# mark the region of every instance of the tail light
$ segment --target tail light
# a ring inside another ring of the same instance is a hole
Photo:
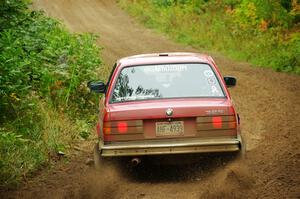
[[[130,120],[128,121],[118,121],[104,122],[103,128],[103,132],[104,136],[107,135],[111,135],[130,134],[136,134],[143,133],[143,121],[141,120]]]
[[[197,131],[215,130],[219,130],[236,129],[237,127],[237,123],[235,115],[230,115],[226,116],[209,116],[197,117],[196,122],[197,127]]]
[[[220,116],[216,116],[218,117],[212,117],[212,123],[214,128],[218,129],[222,128],[222,117]]]
[[[119,133],[124,134],[122,133],[127,133],[128,129],[128,125],[127,122],[118,122],[117,127]]]

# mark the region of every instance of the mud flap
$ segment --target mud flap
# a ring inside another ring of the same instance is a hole
[[[240,150],[238,151],[237,158],[241,160],[247,159],[246,158],[246,143],[241,135],[238,136],[239,143],[240,141],[239,146]]]
[[[94,153],[93,151],[94,159],[94,163],[95,169],[99,170],[104,168],[105,166],[105,162],[104,158],[100,155],[99,144],[100,143],[96,143],[94,147]]]

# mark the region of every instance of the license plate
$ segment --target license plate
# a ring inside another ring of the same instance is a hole
[[[184,122],[182,121],[175,121],[171,122],[156,122],[156,136],[170,136],[183,135],[184,133]]]

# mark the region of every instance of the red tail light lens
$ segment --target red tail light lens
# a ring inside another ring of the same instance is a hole
[[[117,129],[118,127],[118,132],[122,134],[126,133],[128,129],[128,125],[127,122],[118,122]]]
[[[141,120],[131,120],[127,121],[117,121],[105,122],[103,126],[103,131],[104,135],[112,135],[125,134],[129,133],[130,134],[134,134],[143,133],[143,121]]]
[[[218,117],[212,117],[212,119],[213,127],[217,129],[221,129],[222,127],[222,117],[220,116],[216,116]]]
[[[232,121],[234,122],[228,122],[228,128],[231,129],[236,129],[237,128],[237,124],[236,121]]]
[[[237,129],[237,123],[235,115],[225,115],[223,116],[207,116],[197,117],[196,119],[197,131],[216,130]]]
[[[108,135],[111,134],[111,128],[109,127],[105,127],[104,125],[103,131],[104,135]]]

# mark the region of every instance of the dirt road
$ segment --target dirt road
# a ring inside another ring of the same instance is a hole
[[[41,171],[17,191],[6,192],[3,196],[9,198],[167,198],[300,198],[300,77],[289,74],[279,73],[266,69],[251,67],[245,63],[239,63],[217,54],[212,53],[223,74],[238,76],[238,86],[230,90],[241,117],[242,123],[242,131],[247,143],[247,160],[240,162],[227,157],[222,158],[202,157],[197,163],[187,166],[154,166],[144,165],[138,169],[132,169],[123,162],[118,162],[112,165],[111,169],[100,172],[96,172],[92,167],[86,165],[86,159],[92,155],[92,148],[89,143],[85,143],[82,151],[76,151],[67,165],[61,162],[47,172]],[[99,42],[104,48],[103,56],[106,65],[112,65],[116,59],[128,55],[155,52],[178,51],[197,51],[192,48],[174,43],[164,36],[147,29],[138,24],[116,5],[114,1],[106,0],[35,0],[35,6],[44,10],[51,16],[57,17],[66,23],[67,27],[76,32],[92,32],[100,34]]]

